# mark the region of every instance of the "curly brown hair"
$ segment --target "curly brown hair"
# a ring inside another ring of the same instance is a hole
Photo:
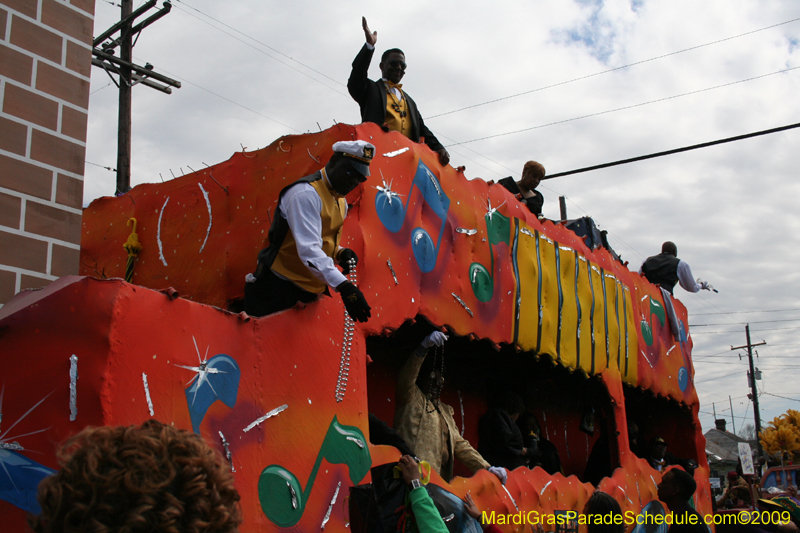
[[[224,458],[195,434],[168,426],[155,420],[150,420],[139,426],[86,428],[63,444],[57,455],[61,469],[58,473],[42,481],[37,491],[42,513],[30,519],[30,526],[37,533],[236,533],[242,520],[238,504],[240,497],[234,486],[233,477]]]

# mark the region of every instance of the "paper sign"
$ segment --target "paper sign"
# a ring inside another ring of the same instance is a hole
[[[747,443],[738,443],[739,452],[739,456],[742,466],[743,473],[747,475],[753,475],[755,474],[750,445]]]

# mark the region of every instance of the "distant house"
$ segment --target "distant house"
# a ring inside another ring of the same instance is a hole
[[[716,470],[720,476],[724,476],[727,472],[735,469],[738,462],[738,443],[746,443],[750,444],[752,450],[756,450],[757,444],[755,440],[748,440],[738,436],[726,430],[726,419],[715,420],[716,428],[708,431],[704,434],[706,441],[705,450],[711,470]]]

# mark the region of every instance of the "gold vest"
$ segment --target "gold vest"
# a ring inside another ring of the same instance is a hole
[[[386,123],[390,130],[399,132],[407,138],[411,138],[412,128],[412,124],[408,109],[407,102],[408,98],[405,96],[399,103],[387,86]],[[401,116],[401,113],[405,113],[405,116]],[[396,104],[399,110],[394,107]]]
[[[323,178],[310,183],[322,200],[322,208],[320,213],[322,224],[322,249],[327,256],[333,257],[338,247],[345,215],[346,203],[346,198],[336,198],[329,188],[323,174]],[[311,273],[308,266],[304,264],[298,255],[295,239],[290,228],[271,267],[272,271],[291,281],[304,290],[314,293],[321,293],[325,291],[327,285]]]

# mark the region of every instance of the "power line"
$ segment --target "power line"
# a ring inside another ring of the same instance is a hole
[[[688,92],[630,105],[571,118],[503,133],[496,134],[464,141],[456,144],[462,145],[465,144],[538,129],[583,119],[635,108],[651,104],[718,89],[763,78],[770,76],[787,72],[800,68],[800,67],[791,67],[785,69],[762,75]],[[593,167],[545,176],[543,179],[550,179],[556,177],[597,169],[633,161],[638,159],[634,159]],[[643,159],[658,156],[654,155]],[[449,144],[447,147],[454,146]]]
[[[178,79],[184,83],[186,83],[237,106],[276,123],[297,133],[301,133],[301,131],[277,120],[261,113],[235,101],[188,80],[170,72],[162,69],[166,73]]]
[[[778,395],[776,394],[764,392],[763,394],[788,400],[799,402],[800,402],[800,399],[796,399]]]
[[[748,323],[752,324],[765,323],[788,322],[796,322],[800,321],[800,318],[796,318],[792,319],[782,319],[766,321],[756,321],[733,323],[726,323],[704,324],[690,324],[689,327],[706,327],[723,325],[736,324],[744,324]],[[800,126],[800,124],[797,125]]]
[[[116,169],[106,166],[94,163],[89,161],[85,161],[85,163],[95,166],[105,169],[109,171],[116,172]]]
[[[207,17],[232,30],[273,51],[313,72],[326,78],[345,88],[345,84],[297,60],[275,48],[267,44],[262,42],[255,38],[213,17],[186,3],[185,0],[176,0],[179,2],[193,10]]]
[[[800,308],[792,308],[790,309],[784,309],[762,310],[738,311],[730,312],[708,313],[693,313],[694,316],[706,315],[729,314],[739,314],[760,313],[787,312],[800,311]]]
[[[247,42],[200,18],[178,5],[176,5],[179,10],[196,19],[210,26],[236,40],[271,58],[280,63],[345,97],[350,98],[348,95],[310,75],[296,68],[282,60]],[[344,84],[296,60],[274,48],[207,14],[187,4],[182,0],[177,0],[181,4],[186,6],[220,24],[277,53],[302,66],[307,69],[336,83],[344,87]]]
[[[755,332],[753,333],[771,331],[776,331],[795,330],[800,329],[800,327],[791,327],[787,328],[761,328],[753,331]],[[721,334],[736,333],[735,329],[730,331],[714,331],[710,332],[708,331],[704,331],[692,332],[692,335],[715,334]]]
[[[673,154],[726,143],[779,132],[800,127],[800,123],[797,123],[789,125],[770,129],[718,140],[651,154],[604,164],[551,175],[542,179],[547,179],[579,173],[594,170],[610,167]]]
[[[800,18],[796,18],[791,20],[769,26],[730,37],[691,47],[662,55],[602,71],[542,87],[472,105],[427,117],[427,120],[490,104],[518,97],[524,95],[564,85],[608,73],[679,54],[752,34],[800,20]]]
[[[694,381],[695,385],[702,383],[703,383],[736,375],[741,373],[741,371],[737,371],[737,372],[730,373],[725,375],[719,376],[714,377],[699,381]]]

